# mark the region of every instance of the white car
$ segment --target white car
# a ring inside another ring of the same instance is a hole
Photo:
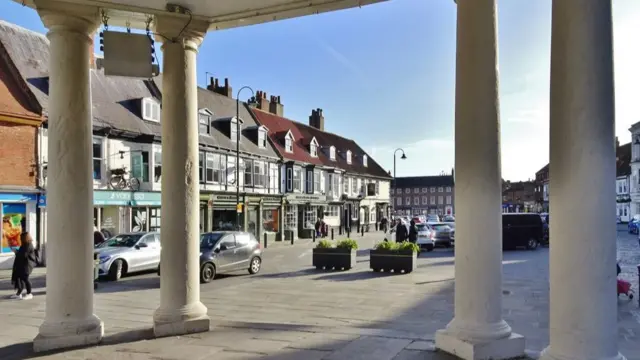
[[[425,224],[415,224],[418,232],[417,241],[417,245],[422,249],[426,249],[427,253],[433,250],[435,246],[435,231],[432,230],[429,225]]]

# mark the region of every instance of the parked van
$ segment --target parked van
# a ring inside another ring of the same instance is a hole
[[[504,213],[502,216],[503,238],[503,249],[514,249],[520,247],[524,247],[530,250],[535,250],[543,241],[544,235],[543,226],[543,222],[539,214],[531,213]]]

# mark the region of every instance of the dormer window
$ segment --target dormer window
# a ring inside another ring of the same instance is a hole
[[[293,143],[294,139],[292,134],[289,130],[285,136],[285,151],[289,153],[293,153]]]
[[[333,146],[331,146],[330,149],[330,159],[334,161],[336,160],[336,148]]]
[[[368,159],[367,155],[363,155],[362,162],[363,166],[366,167],[368,166]]]
[[[204,134],[211,135],[211,121],[212,113],[207,109],[203,109],[201,110],[200,110],[198,115],[199,127],[199,132],[200,134]]]
[[[148,97],[142,99],[142,119],[149,121],[160,122],[160,118],[161,110],[159,102],[153,98]]]
[[[314,157],[318,157],[318,143],[315,137],[314,137],[310,143],[309,146],[309,151],[311,156]]]
[[[261,126],[261,127],[258,128],[258,147],[263,149],[267,147],[267,130],[266,128]]]
[[[346,153],[346,160],[348,164],[351,164],[352,162],[352,153],[349,149]]]
[[[239,134],[241,134],[242,128],[242,120],[234,117],[230,121],[230,139],[232,142],[236,142],[239,138]]]

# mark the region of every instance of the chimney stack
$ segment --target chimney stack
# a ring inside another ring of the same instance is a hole
[[[228,77],[224,79],[224,86],[220,86],[219,80],[217,78],[211,77],[210,82],[210,83],[207,87],[208,90],[230,98],[233,98],[232,86],[231,88]]]
[[[270,96],[269,112],[281,117],[283,116],[283,106],[281,103],[281,97],[279,96]]]
[[[312,112],[311,116],[309,118],[309,124],[312,128],[313,127],[322,131],[324,131],[324,121],[323,110],[319,108],[317,109],[313,109]]]
[[[256,100],[257,102],[256,107],[261,110],[268,112],[270,112],[270,102],[267,97],[267,93],[259,89],[256,93]]]

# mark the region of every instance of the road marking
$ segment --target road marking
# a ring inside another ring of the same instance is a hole
[[[306,251],[301,254],[300,254],[298,258],[301,258],[306,256],[310,254],[311,252],[312,254],[312,250],[308,250]]]

